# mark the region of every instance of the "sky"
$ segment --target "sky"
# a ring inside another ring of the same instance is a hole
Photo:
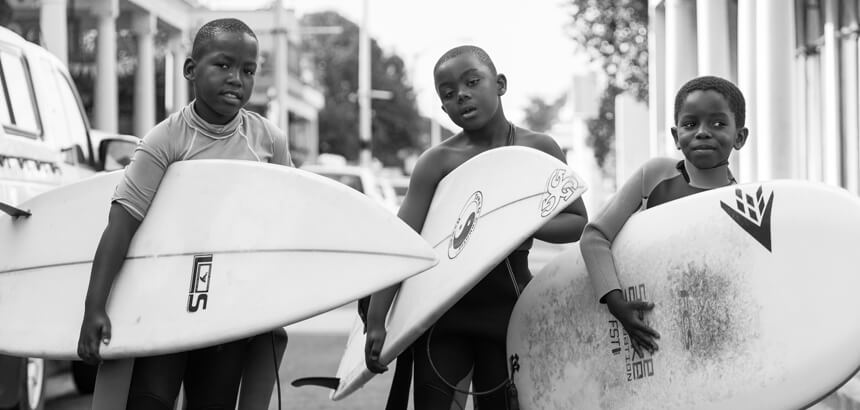
[[[431,116],[450,129],[457,130],[455,126],[440,109],[440,102],[434,91],[432,69],[439,56],[452,47],[464,44],[474,44],[486,50],[493,60],[499,72],[507,75],[508,91],[502,99],[506,114],[514,122],[522,122],[523,112],[531,97],[536,96],[551,101],[560,96],[570,88],[574,74],[586,72],[587,60],[577,53],[576,45],[565,33],[565,26],[569,19],[564,7],[564,0],[532,0],[528,2],[513,2],[494,0],[367,0],[370,34],[386,53],[395,53],[405,60],[415,88],[419,109],[423,115]],[[324,10],[333,10],[359,24],[362,20],[362,0],[284,0],[285,6],[294,9],[297,16]],[[236,0],[199,0],[202,4],[221,9],[236,9]],[[242,9],[266,8],[271,0],[242,0]]]

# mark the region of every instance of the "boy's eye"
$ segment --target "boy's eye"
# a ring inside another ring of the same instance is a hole
[[[727,125],[722,121],[715,121],[713,124],[714,127],[722,128],[723,127]]]
[[[684,128],[688,128],[695,127],[695,123],[691,121],[686,121],[688,122],[682,122],[681,127]]]
[[[473,87],[477,85],[481,79],[475,78],[467,81],[466,84],[471,87]]]
[[[245,70],[246,74],[251,75],[249,76],[254,76],[255,74],[255,70]]]

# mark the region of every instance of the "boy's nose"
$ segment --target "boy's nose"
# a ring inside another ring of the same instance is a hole
[[[697,138],[710,138],[711,136],[710,132],[709,132],[705,126],[700,126],[697,130],[695,136]]]
[[[459,90],[458,93],[457,98],[458,96],[458,102],[462,103],[463,102],[470,98],[470,97],[469,93],[465,90]]]

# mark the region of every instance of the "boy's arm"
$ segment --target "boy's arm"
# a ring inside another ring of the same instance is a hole
[[[580,244],[582,254],[596,294],[600,303],[605,303],[605,296],[611,291],[621,289],[615,264],[614,258],[611,252],[611,246],[615,238],[629,218],[641,207],[643,196],[642,188],[644,183],[645,166],[643,166],[625,183],[607,203],[599,215],[587,224],[584,230]]]
[[[100,362],[99,347],[101,342],[108,343],[111,335],[110,321],[106,313],[106,302],[115,278],[123,263],[131,240],[140,224],[123,206],[115,202],[111,206],[109,214],[109,221],[98,245],[94,258],[85,304],[85,310],[78,345],[78,355],[85,361],[92,364]]]
[[[421,232],[432,199],[437,185],[441,177],[440,167],[434,163],[435,150],[431,149],[419,159],[411,176],[408,190],[397,216],[417,232]],[[383,373],[388,367],[379,362],[379,357],[386,335],[385,322],[389,309],[401,284],[397,284],[371,295],[367,316],[367,330],[365,352],[366,365],[373,373]]]
[[[534,237],[540,240],[551,243],[566,243],[579,241],[588,220],[588,216],[586,208],[581,198],[578,198],[540,228],[535,232]],[[555,141],[550,136],[545,136],[543,139],[539,140],[536,148],[553,156],[566,164],[566,159],[561,149]]]
[[[622,324],[630,336],[634,349],[641,355],[641,346],[652,352],[659,348],[654,340],[660,335],[644,322],[644,312],[653,308],[653,303],[641,301],[627,301],[622,294],[614,259],[610,246],[623,226],[642,204],[646,164],[629,179],[608,203],[598,217],[586,225],[580,244],[581,252],[590,278],[600,303],[606,303],[610,311]]]

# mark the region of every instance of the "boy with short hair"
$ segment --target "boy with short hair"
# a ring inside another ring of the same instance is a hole
[[[610,248],[615,238],[630,216],[642,209],[648,209],[666,202],[711,189],[737,183],[728,168],[728,160],[732,149],[740,150],[748,138],[748,129],[744,127],[745,115],[745,100],[739,89],[729,81],[718,77],[705,76],[693,79],[682,86],[676,95],[674,116],[675,125],[670,129],[677,149],[683,153],[684,159],[680,161],[669,158],[655,158],[645,163],[621,188],[605,207],[601,214],[586,226],[580,244],[586,266],[600,303],[605,303],[610,311],[623,325],[636,352],[641,356],[643,347],[652,353],[658,349],[655,339],[660,335],[644,322],[644,313],[653,308],[653,303],[641,301],[628,301],[624,299]]]
[[[194,39],[191,56],[184,62],[184,76],[193,83],[196,99],[157,125],[142,139],[113,196],[108,223],[97,248],[88,289],[78,348],[79,357],[90,363],[100,363],[99,344],[109,344],[111,333],[110,321],[106,313],[106,301],[115,278],[122,265],[134,234],[145,216],[162,178],[170,164],[177,161],[199,159],[233,159],[257,161],[292,166],[285,133],[258,114],[242,109],[252,95],[258,56],[258,43],[255,33],[241,20],[229,18],[210,21],[201,27]],[[193,351],[135,359],[127,405],[128,409],[172,409],[184,378],[189,408],[234,408],[250,338],[232,342]],[[282,330],[277,336],[285,337]],[[269,340],[269,334],[261,335]]]
[[[475,394],[478,408],[506,409],[507,380],[506,339],[507,324],[518,294],[531,278],[527,262],[528,250],[533,242],[530,238],[494,269],[437,321],[431,329],[413,344],[414,362],[415,409],[450,409],[457,392],[455,386],[473,370],[474,389],[486,394]],[[496,72],[494,64],[484,50],[474,46],[461,46],[447,51],[433,67],[436,90],[441,100],[443,110],[463,131],[424,152],[418,160],[398,216],[418,232],[422,230],[437,184],[450,172],[471,158],[485,151],[499,147],[513,145],[532,147],[565,161],[562,151],[551,137],[514,126],[506,118],[500,101],[507,88],[507,77]],[[372,295],[367,319],[366,362],[369,370],[380,373],[387,369],[378,359],[386,336],[385,319],[397,289],[397,285]],[[582,199],[578,199],[546,224],[533,235],[542,240],[556,243],[577,241],[588,218]],[[432,331],[432,344],[428,337]]]

